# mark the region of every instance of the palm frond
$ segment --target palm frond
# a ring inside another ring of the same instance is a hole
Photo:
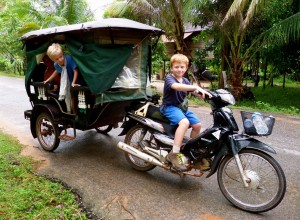
[[[135,13],[140,13],[150,17],[152,16],[156,16],[158,15],[158,11],[155,9],[160,6],[159,1],[143,0],[129,0],[128,3],[129,6],[132,7],[132,11]]]
[[[255,13],[259,7],[257,6],[264,4],[265,1],[263,0],[252,0],[247,11],[247,13],[242,25],[242,28],[243,30],[247,28],[247,27],[250,22],[250,21],[253,17]]]
[[[68,22],[66,18],[60,16],[50,15],[46,17],[41,27],[42,28],[46,28],[60,26],[69,24],[68,23]]]
[[[273,26],[273,27],[262,33],[253,41],[251,45],[247,50],[245,54],[245,59],[250,60],[255,56],[257,52],[264,50],[268,50],[275,46],[278,47],[286,44],[291,41],[299,41],[300,37],[300,12],[299,12],[278,23]]]
[[[130,0],[128,1],[129,5],[134,6],[139,6],[140,9],[142,9],[142,8],[148,11],[154,11],[153,3],[154,5],[155,3],[155,1],[139,0]]]
[[[273,44],[282,45],[287,43],[290,41],[294,41],[299,40],[300,36],[300,12],[297,13],[278,23],[273,26],[273,27],[261,34],[260,38],[262,38],[264,43],[265,41],[267,45]]]
[[[229,9],[222,22],[221,21],[221,25],[224,25],[230,18],[235,16],[236,15],[238,11],[242,11],[243,7],[245,4],[247,0],[234,0],[234,1]]]
[[[38,23],[34,22],[29,22],[27,23],[20,28],[19,29],[17,33],[19,37],[20,37],[26,33],[30,31],[36,30],[41,28],[41,27]]]
[[[111,18],[112,17],[123,17],[123,16],[127,11],[129,6],[126,2],[120,1],[116,1],[111,4],[111,5],[107,10],[107,11]]]

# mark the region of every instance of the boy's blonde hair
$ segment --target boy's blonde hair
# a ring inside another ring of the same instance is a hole
[[[62,49],[61,45],[57,43],[53,43],[52,45],[48,47],[47,52],[47,54],[52,61],[53,59],[53,57],[58,55],[63,52]]]
[[[172,68],[172,65],[176,62],[184,62],[188,68],[189,63],[189,59],[187,58],[188,57],[182,54],[175,54],[171,57],[170,61],[170,65]]]

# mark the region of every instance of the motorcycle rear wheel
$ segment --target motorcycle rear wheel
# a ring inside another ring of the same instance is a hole
[[[143,138],[142,136],[142,130],[144,129],[142,126],[138,125],[136,125],[129,130],[126,135],[125,140],[124,142],[129,145],[137,149],[141,150],[141,148],[138,143],[144,140],[149,140],[150,138],[150,134],[148,131]],[[149,171],[155,168],[156,166],[139,158],[132,155],[126,152],[125,153],[125,157],[131,167],[139,171],[145,171],[143,172]]]
[[[256,213],[268,211],[276,207],[282,200],[285,194],[286,188],[286,179],[283,170],[275,159],[266,153],[253,149],[244,149],[239,152],[239,156],[242,164],[243,169],[246,175],[250,179],[249,187],[245,187],[242,180],[234,157],[228,155],[222,160],[218,170],[218,182],[220,189],[227,200],[240,209],[250,212]]]

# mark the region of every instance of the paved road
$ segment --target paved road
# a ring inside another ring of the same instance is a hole
[[[287,193],[281,204],[273,210],[258,215],[244,212],[232,206],[223,196],[219,190],[215,175],[208,179],[204,177],[198,178],[188,176],[183,178],[166,172],[159,168],[146,173],[141,173],[131,169],[124,158],[123,153],[116,149],[116,143],[125,138],[116,136],[121,130],[116,128],[107,136],[99,134],[92,130],[78,133],[77,139],[69,142],[62,142],[57,150],[53,153],[49,153],[40,149],[38,142],[31,137],[29,126],[29,121],[24,120],[23,111],[31,107],[24,89],[24,79],[0,77],[0,127],[17,138],[27,146],[23,151],[23,155],[29,155],[42,162],[37,172],[42,175],[60,179],[82,195],[84,205],[100,219],[181,219],[207,220],[274,219],[300,219],[300,174],[299,167],[300,151],[299,142],[300,118],[276,115],[277,120],[272,135],[267,138],[261,138],[264,142],[273,146],[278,154],[274,156],[282,166],[286,174],[287,180]],[[204,129],[212,123],[209,108],[195,108],[194,111],[201,117]],[[239,112],[235,111],[236,118],[240,118]]]

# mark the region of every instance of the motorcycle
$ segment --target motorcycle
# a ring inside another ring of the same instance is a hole
[[[275,150],[266,144],[254,138],[255,135],[262,136],[266,136],[271,134],[275,122],[275,118],[260,115],[262,121],[267,128],[263,133],[258,132],[257,123],[252,122],[253,114],[249,112],[241,111],[244,127],[244,131],[240,132],[232,111],[226,106],[235,104],[235,100],[231,93],[226,90],[220,89],[215,91],[209,91],[211,97],[205,99],[210,103],[213,117],[213,124],[197,137],[190,139],[185,137],[181,148],[181,152],[184,156],[183,161],[186,167],[187,171],[179,171],[173,168],[171,163],[165,158],[172,149],[174,136],[177,126],[171,126],[166,118],[160,113],[159,106],[159,97],[155,95],[146,102],[133,104],[128,111],[124,122],[122,126],[123,129],[120,135],[126,135],[124,141],[117,144],[118,148],[124,151],[126,159],[133,168],[139,171],[147,171],[151,170],[157,166],[163,168],[167,171],[181,175],[188,175],[200,177],[207,172],[206,179],[217,172],[217,178],[219,187],[225,198],[235,206],[243,210],[254,213],[264,212],[275,208],[282,200],[286,191],[286,180],[284,172],[278,162],[271,156],[267,153],[277,154]]]

